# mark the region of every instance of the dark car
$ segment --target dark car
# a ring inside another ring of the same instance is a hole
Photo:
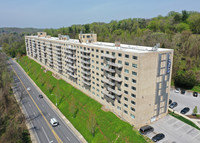
[[[156,142],[161,140],[166,137],[165,136],[163,133],[160,133],[156,135],[152,138],[152,141]]]
[[[181,89],[181,94],[185,94],[185,90],[183,89]]]
[[[42,98],[43,98],[43,95],[40,94],[39,97]]]
[[[196,97],[198,97],[198,93],[197,92],[193,92],[193,96]]]
[[[172,109],[176,107],[178,104],[177,102],[174,102],[170,104],[169,107],[170,108]]]
[[[169,99],[169,105],[173,102],[171,101],[173,100]]]
[[[140,133],[144,135],[146,135],[146,134],[154,131],[154,128],[148,125],[144,126],[140,128]]]
[[[186,107],[180,111],[182,112],[180,113],[185,114],[190,111],[190,108],[188,107]]]

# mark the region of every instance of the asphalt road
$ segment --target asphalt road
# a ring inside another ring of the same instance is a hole
[[[46,99],[45,98],[39,98],[38,95],[41,94],[28,78],[22,71],[18,66],[16,63],[11,60],[10,61],[11,67],[12,67],[14,71],[17,75],[14,76],[14,82],[15,86],[14,89],[16,92],[21,102],[26,114],[27,120],[31,122],[33,132],[35,133],[36,138],[39,143],[79,143],[81,142],[63,120],[50,105]],[[59,123],[59,125],[55,127],[52,127],[49,121],[52,117],[56,118]],[[32,90],[28,91],[27,90],[28,86]]]
[[[173,109],[174,110],[178,112],[179,112],[185,107],[189,107],[190,109],[191,110],[187,113],[185,114],[188,115],[192,114],[194,108],[196,105],[198,109],[198,113],[200,113],[200,96],[197,97],[193,97],[193,93],[191,92],[187,92],[184,94],[179,93],[175,93],[174,89],[171,89],[170,92],[170,98],[172,101],[173,103],[174,101],[178,103],[178,106]],[[198,94],[200,95],[200,93]]]

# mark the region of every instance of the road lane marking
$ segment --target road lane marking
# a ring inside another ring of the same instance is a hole
[[[47,114],[50,116],[50,113]]]
[[[27,92],[29,96],[35,105],[38,110],[41,114],[44,119],[52,132],[53,133],[55,137],[58,142],[58,143],[62,143],[62,141],[58,136],[56,132],[54,131],[52,127],[49,123],[40,109],[32,97],[29,92],[26,88],[20,77],[19,77],[17,73],[11,64],[11,67],[16,75],[19,79],[23,86]]]
[[[42,129],[48,141],[49,143],[50,141],[42,125]]]
[[[67,138],[69,141],[71,140],[67,137]]]
[[[31,108],[30,102],[29,105]]]

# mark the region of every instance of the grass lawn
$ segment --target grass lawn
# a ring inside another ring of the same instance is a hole
[[[58,80],[53,77],[51,72],[44,73],[40,65],[33,60],[29,59],[26,55],[17,61],[33,80],[55,105],[56,100],[55,95],[57,95],[58,99],[58,107],[60,110],[66,117],[74,126],[84,137],[88,142],[95,143],[113,142],[120,143],[124,142],[131,143],[144,143],[150,140],[145,138],[135,129],[129,124],[121,120],[111,112],[105,112],[101,109],[102,105],[89,97],[63,80]],[[96,123],[95,134],[93,136],[89,129],[90,129],[91,122],[95,117]]]
[[[191,126],[199,130],[200,130],[200,129],[196,124],[189,120],[179,115],[174,113],[174,112],[169,111],[169,114],[174,117],[178,119]]]

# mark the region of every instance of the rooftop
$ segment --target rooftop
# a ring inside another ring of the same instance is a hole
[[[141,53],[158,52],[163,52],[170,51],[168,52],[172,51],[172,49],[160,48],[159,49],[159,44],[155,45],[157,46],[152,47],[144,46],[132,45],[124,44],[120,44],[120,47],[116,47],[115,44],[116,43],[100,42],[84,43],[79,43],[81,42],[77,39],[72,39],[62,40],[61,38],[61,40],[57,37],[47,37],[31,36],[26,36],[26,37],[38,39],[52,41],[62,43],[71,44],[69,43],[76,44],[87,45],[92,47],[96,47],[108,49],[119,50],[128,52]]]

